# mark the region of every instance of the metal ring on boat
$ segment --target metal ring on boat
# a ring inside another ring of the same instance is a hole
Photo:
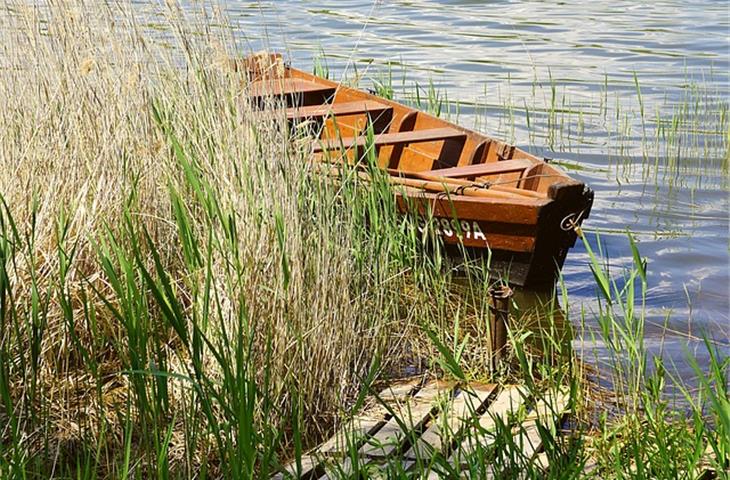
[[[563,218],[560,223],[560,228],[564,231],[569,231],[573,230],[577,227],[583,216],[585,212],[585,209],[576,213],[572,213]]]
[[[575,223],[575,219],[576,213],[572,213],[564,217],[560,223],[560,226],[561,230],[566,231],[566,232],[572,230]]]

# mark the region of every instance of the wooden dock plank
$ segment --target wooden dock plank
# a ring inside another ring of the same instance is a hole
[[[496,388],[496,385],[484,385],[482,386],[474,386],[468,389],[464,389],[449,403],[444,411],[438,416],[410,449],[404,454],[405,458],[414,460],[419,458],[424,459],[430,458],[434,452],[444,452],[445,447],[455,438],[459,435],[464,425],[468,423],[469,418],[473,418],[486,402],[488,398]]]
[[[542,447],[542,439],[538,427],[538,423],[547,428],[553,429],[566,410],[570,400],[568,391],[560,391],[555,394],[539,399],[534,407],[520,424],[514,428],[515,433],[513,439],[515,445],[520,448],[524,461],[544,462],[538,464],[544,471],[547,467],[547,457],[540,458],[538,453]],[[486,479],[501,478],[501,473],[491,464],[487,471]],[[519,470],[520,466],[511,466]],[[518,473],[517,478],[523,478]]]
[[[451,454],[449,461],[457,472],[466,466],[466,462],[478,447],[489,449],[490,458],[498,452],[493,452],[494,432],[498,422],[514,422],[514,416],[521,418],[519,425],[510,427],[514,444],[521,450],[518,462],[531,462],[545,471],[549,471],[548,456],[544,453],[539,424],[559,435],[556,426],[567,410],[570,398],[566,389],[538,398],[533,408],[525,414],[524,406],[528,395],[525,386],[507,386],[500,390],[494,385],[472,385],[454,395],[453,384],[433,381],[419,389],[420,382],[416,379],[392,385],[375,395],[375,406],[356,416],[324,444],[303,456],[299,467],[293,462],[272,478],[317,478],[321,480],[348,477],[384,478],[393,473],[388,466],[407,472],[421,459],[427,464],[436,452],[446,455]],[[484,478],[500,478],[502,468],[521,469],[521,464],[503,466],[496,460],[490,465],[479,466]],[[463,436],[467,428],[479,428],[478,433],[468,436],[450,453],[452,442]],[[427,475],[429,479],[444,478],[445,472],[434,471]],[[471,473],[464,468],[461,475],[465,478]],[[489,403],[496,390],[496,398]]]
[[[329,454],[346,452],[350,448],[358,448],[387,422],[390,415],[383,405],[376,405],[363,413],[354,417],[326,442],[319,447],[318,452],[325,454]],[[410,380],[395,383],[383,389],[378,395],[380,401],[388,403],[401,402],[418,389],[420,385],[420,379],[408,379]]]
[[[453,465],[461,463],[469,457],[477,448],[477,442],[485,448],[492,444],[494,439],[488,434],[495,429],[497,418],[503,422],[507,422],[510,414],[518,411],[523,404],[527,393],[525,388],[520,386],[509,386],[503,388],[494,401],[488,407],[486,411],[480,418],[478,423],[480,431],[485,432],[481,434],[469,437],[456,448],[449,461]]]
[[[318,451],[323,454],[331,454],[339,452],[345,452],[352,447],[357,448],[382,427],[387,421],[387,412],[382,406],[369,411],[362,415],[354,417],[351,421],[346,423],[341,429],[326,442],[319,447]]]
[[[535,456],[534,463],[536,463],[534,464],[544,472],[548,471],[549,465],[549,461],[548,456],[546,452],[542,452]]]
[[[412,431],[420,429],[429,419],[435,407],[434,403],[440,395],[446,395],[450,393],[451,386],[442,382],[433,382],[426,385],[413,396],[411,401],[407,401],[402,405],[397,405],[394,409],[398,418],[392,418],[373,435],[360,450],[361,455],[369,457],[387,457],[399,450],[404,440]],[[400,424],[404,424],[408,431],[404,432]]]
[[[271,480],[281,480],[293,478],[297,479],[299,478],[308,477],[314,473],[321,463],[318,457],[311,455],[303,455],[299,466],[296,461],[294,461],[285,467],[284,471],[278,473],[273,476]]]
[[[333,480],[343,478],[348,478],[354,476],[355,470],[351,457],[346,457],[341,460],[331,462],[325,466],[325,473],[317,480]]]
[[[382,390],[378,395],[380,400],[386,402],[400,402],[415,394],[420,387],[420,378],[416,378],[395,383]]]
[[[520,447],[525,458],[530,459],[541,449],[543,440],[538,427],[538,423],[542,426],[551,430],[555,434],[554,430],[556,425],[563,416],[569,404],[570,399],[569,392],[562,390],[552,395],[549,395],[544,398],[539,400],[534,408],[528,415],[526,419],[521,424],[515,439],[515,444]]]

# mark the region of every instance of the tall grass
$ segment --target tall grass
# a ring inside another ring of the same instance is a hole
[[[0,13],[0,294],[0,470],[2,477],[119,478],[264,478],[320,440],[341,417],[360,406],[371,384],[383,375],[427,370],[459,380],[524,381],[531,394],[545,396],[569,385],[572,405],[582,405],[581,370],[574,363],[553,361],[568,356],[567,342],[559,340],[556,309],[550,308],[544,336],[532,333],[526,320],[510,329],[511,355],[500,371],[492,371],[486,298],[490,280],[487,265],[469,265],[458,289],[433,237],[419,235],[415,225],[395,214],[392,191],[369,164],[373,180],[363,185],[355,171],[343,169],[338,179],[323,177],[309,162],[307,140],[288,127],[280,104],[253,105],[247,90],[249,79],[228,60],[236,55],[225,21],[211,11],[184,11],[173,4],[150,12],[130,4],[30,6],[6,1]],[[602,331],[619,358],[626,351],[640,363],[619,371],[630,406],[626,424],[607,424],[593,450],[607,452],[603,471],[629,472],[654,452],[684,461],[677,469],[698,464],[708,446],[718,469],[728,462],[726,360],[716,355],[698,397],[686,392],[692,403],[691,429],[681,422],[663,424],[662,376],[646,377],[646,355],[641,346],[642,314],[632,306],[634,289],[612,283],[594,262],[604,301]],[[518,456],[509,425],[497,424],[494,431],[474,434],[494,439],[456,470],[444,460],[422,459],[418,469],[485,475],[485,459],[497,459],[498,473],[523,471],[532,478],[542,474],[532,459]],[[573,473],[571,459],[587,459],[581,443],[558,444],[545,428],[546,453]],[[430,109],[441,112],[442,100],[431,84],[424,99]],[[640,260],[626,278],[636,287],[645,283]],[[399,463],[386,466],[394,477],[406,475]],[[650,437],[640,435],[647,417],[655,429]],[[383,91],[393,91],[390,76],[381,82]]]
[[[276,104],[260,110],[248,99],[246,74],[230,67],[232,40],[209,19],[171,6],[155,12],[163,31],[147,27],[150,18],[131,4],[30,6],[10,3],[3,4],[0,137],[0,392],[3,422],[0,469],[4,476],[150,477],[227,475],[238,478],[264,475],[278,465],[277,454],[290,445],[315,441],[358,391],[360,381],[376,366],[398,365],[410,348],[403,338],[409,328],[401,311],[412,302],[401,293],[417,247],[393,214],[392,195],[345,178],[338,185],[310,174],[306,143],[297,141]]]

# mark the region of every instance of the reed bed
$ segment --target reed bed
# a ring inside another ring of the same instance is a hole
[[[310,176],[305,149],[298,147],[275,105],[255,109],[246,92],[247,77],[230,66],[229,37],[212,31],[213,21],[171,5],[153,12],[165,29],[149,28],[149,14],[130,4],[29,6],[7,2],[3,7],[0,137],[0,311],[3,472],[14,475],[35,471],[66,476],[100,467],[105,476],[200,475],[252,476],[274,462],[258,455],[262,449],[272,455],[291,442],[295,431],[303,438],[316,438],[356,390],[379,356],[398,363],[402,330],[399,299],[390,292],[400,290],[407,243],[392,234],[388,207],[377,188],[362,196],[354,183],[339,190]],[[364,235],[366,219],[382,236]]]
[[[0,476],[11,478],[265,478],[315,443],[358,406],[380,378],[425,371],[459,380],[523,381],[536,393],[570,385],[577,419],[589,426],[591,382],[554,330],[565,328],[549,313],[542,337],[528,329],[529,319],[520,320],[510,334],[511,356],[499,371],[490,370],[487,294],[490,281],[487,264],[468,265],[459,290],[454,290],[450,266],[432,237],[419,235],[415,224],[396,215],[390,185],[372,169],[366,184],[346,168],[334,182],[310,166],[307,143],[289,129],[279,104],[254,105],[247,93],[248,77],[229,60],[238,56],[225,20],[212,9],[184,10],[173,3],[150,11],[129,3],[97,4],[69,3],[34,6],[5,1],[0,11],[0,364]],[[623,283],[612,283],[593,255],[597,283],[603,296],[602,331],[621,364],[625,350],[640,364],[617,372],[617,388],[628,415],[619,422],[606,419],[591,451],[582,442],[552,446],[555,458],[586,460],[595,451],[606,453],[603,470],[629,476],[648,457],[659,458],[686,472],[707,459],[718,471],[728,466],[727,360],[716,355],[698,397],[690,391],[692,421],[663,420],[662,378],[645,374],[646,353],[641,347],[642,318],[634,308],[633,286],[646,285],[638,250],[636,264]],[[504,429],[504,472],[540,473],[511,449]],[[474,477],[495,452],[485,450],[474,457]],[[384,467],[395,477],[408,476],[394,465]],[[644,436],[646,422],[657,430]],[[655,460],[651,472],[665,472]]]

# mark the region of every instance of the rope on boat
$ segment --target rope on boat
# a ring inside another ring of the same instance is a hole
[[[475,190],[482,190],[485,194],[489,191],[494,191],[495,194],[508,194],[492,187],[498,187],[509,188],[505,185],[516,183],[533,178],[545,178],[564,177],[560,174],[534,174],[509,180],[475,182],[477,181],[437,176],[431,176],[428,171],[418,172],[409,172],[386,169],[384,171],[389,174],[396,184],[404,184],[396,180],[403,180],[408,187],[424,191],[434,191],[433,187],[429,188],[429,184],[440,184],[444,187],[440,194],[469,196],[476,194]],[[511,191],[509,193],[515,195],[540,196],[539,192],[523,188],[509,187]],[[358,162],[351,166],[364,174],[365,166]],[[343,168],[343,164],[338,162],[334,164],[338,168]],[[319,163],[332,164],[331,162],[319,160]],[[420,185],[414,181],[422,181]],[[469,189],[473,189],[470,194]]]

